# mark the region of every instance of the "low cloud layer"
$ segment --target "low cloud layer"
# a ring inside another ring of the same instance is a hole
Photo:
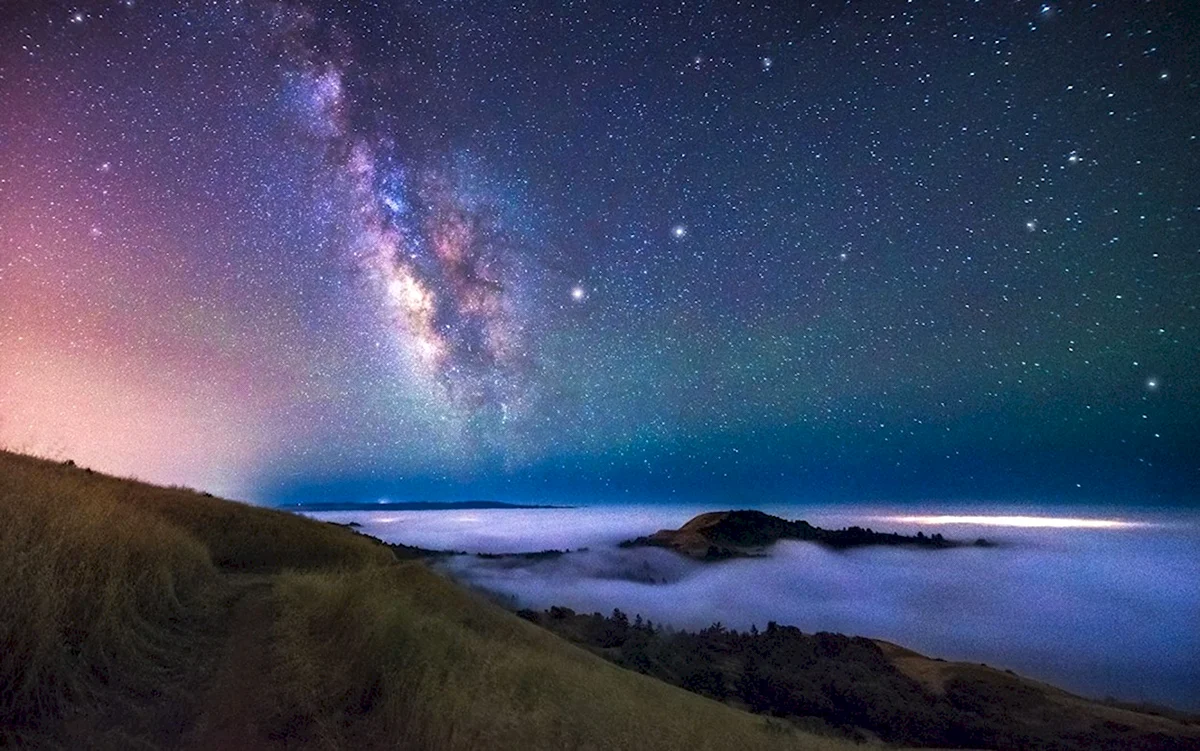
[[[480,552],[513,552],[587,547],[586,551],[548,560],[453,558],[443,565],[455,578],[501,595],[520,607],[569,606],[577,610],[610,612],[614,608],[680,627],[701,627],[717,621],[739,629],[773,620],[809,631],[833,631],[891,640],[933,656],[983,662],[1056,683],[1087,695],[1156,701],[1195,710],[1200,704],[1200,528],[1196,514],[1137,518],[1144,526],[1102,529],[1004,527],[956,524],[922,528],[965,540],[985,535],[1003,546],[939,551],[876,547],[837,553],[810,543],[780,542],[769,557],[702,565],[659,549],[617,549],[616,542],[661,528],[678,526],[700,509],[649,507],[604,507],[581,509],[327,514],[322,517],[360,521],[367,533],[406,544]],[[910,533],[921,527],[915,523],[883,520],[889,509],[767,509],[831,528],[853,523]],[[1073,508],[1072,517],[1111,518],[1102,511]]]

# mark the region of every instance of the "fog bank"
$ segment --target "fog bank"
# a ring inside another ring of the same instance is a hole
[[[499,553],[587,547],[586,551],[546,560],[451,558],[442,567],[460,580],[499,594],[521,607],[569,606],[577,610],[610,612],[614,608],[680,627],[699,628],[718,620],[735,629],[777,621],[809,631],[833,631],[890,640],[933,656],[983,662],[1049,681],[1089,696],[1155,701],[1200,710],[1200,565],[1200,516],[1192,512],[1120,514],[1103,509],[928,508],[764,508],[769,512],[834,528],[856,523],[879,530],[912,533],[919,529],[959,539],[986,537],[1000,547],[939,550],[870,547],[838,553],[807,542],[781,542],[766,558],[697,563],[660,549],[617,549],[618,541],[683,523],[701,508],[632,506],[576,509],[325,513],[318,518],[361,523],[365,532],[388,540],[432,548]]]

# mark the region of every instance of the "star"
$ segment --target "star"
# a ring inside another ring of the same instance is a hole
[[[196,450],[245,421],[263,427],[230,455],[253,469],[279,455],[345,472],[376,472],[486,484],[520,496],[562,457],[570,476],[623,494],[642,458],[725,480],[711,492],[742,489],[721,461],[744,439],[766,477],[841,476],[855,454],[886,470],[870,492],[911,491],[917,457],[932,457],[933,490],[957,489],[960,453],[998,461],[1004,470],[971,479],[980,493],[1055,490],[1107,461],[1136,495],[1141,444],[1123,443],[1130,402],[1180,413],[1165,433],[1154,489],[1199,485],[1182,441],[1200,440],[1200,407],[1186,399],[1195,311],[1174,301],[1200,268],[1200,218],[1186,154],[1196,135],[1179,18],[1106,2],[1082,15],[1071,3],[1041,0],[1003,11],[981,2],[944,17],[864,4],[852,14],[722,3],[720,21],[689,5],[641,9],[620,24],[593,23],[586,3],[556,3],[554,24],[511,3],[447,24],[438,3],[412,3],[410,19],[378,0],[255,2],[190,4],[229,12],[157,13],[146,0],[41,1],[47,12],[0,14],[0,28],[15,46],[3,65],[14,157],[0,161],[6,231],[0,267],[1,330],[25,337],[20,347],[0,347],[0,392],[22,395],[21,421],[0,421],[0,442],[43,440],[170,468],[184,465],[91,428],[104,410],[67,416],[55,396],[87,393],[86,368],[54,369],[78,338],[80,363],[130,374],[119,397],[172,431],[209,407],[190,401],[161,418],[151,405],[178,369],[223,389],[222,418],[195,436]],[[244,376],[282,367],[280,395],[243,390]],[[1067,382],[1087,385],[1046,401],[1042,415],[1008,412]],[[494,54],[516,36],[537,46],[537,58]],[[602,66],[632,61],[647,76],[604,75]],[[315,430],[290,430],[258,413],[308,421]],[[49,326],[35,304],[43,301],[68,318]],[[391,451],[410,435],[430,435],[411,451]],[[420,50],[454,50],[449,68]],[[1028,466],[1021,435],[1038,433]],[[290,476],[292,464],[264,468],[274,477]],[[462,91],[488,92],[465,109]],[[546,90],[569,94],[570,112]]]

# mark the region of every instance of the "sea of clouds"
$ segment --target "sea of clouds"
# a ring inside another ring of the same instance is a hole
[[[762,510],[830,528],[858,524],[885,531],[941,533],[954,540],[984,537],[1000,545],[940,550],[876,547],[836,552],[808,542],[777,543],[768,557],[701,564],[661,549],[618,549],[619,541],[682,524],[703,508],[650,506],[603,506],[567,509],[330,512],[313,515],[336,522],[358,521],[364,532],[386,540],[430,548],[495,553],[588,548],[557,558],[536,561],[453,556],[439,566],[458,580],[493,593],[515,607],[543,608],[560,604],[583,612],[620,610],[679,627],[698,628],[717,621],[738,629],[774,621],[810,631],[832,631],[890,640],[932,656],[986,663],[1050,682],[1089,696],[1156,702],[1194,710],[1200,708],[1200,514],[1194,512],[1117,512],[1103,508],[1035,509],[992,508],[774,507]],[[908,517],[949,513],[1124,521],[1119,527],[1025,526],[1021,519],[935,525]]]

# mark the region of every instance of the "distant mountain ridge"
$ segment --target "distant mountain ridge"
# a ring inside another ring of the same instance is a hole
[[[829,530],[814,526],[803,520],[791,521],[755,510],[732,510],[700,514],[675,530],[660,530],[651,535],[621,542],[622,547],[650,546],[667,548],[692,558],[708,561],[763,555],[768,547],[781,540],[799,540],[815,542],[837,550],[875,545],[910,546],[932,549],[947,549],[966,545],[989,546],[993,544],[981,538],[970,544],[946,539],[940,534],[926,536],[920,532],[912,536],[895,533],[883,533],[856,526],[838,530]]]
[[[283,510],[294,511],[361,511],[384,510],[396,511],[401,510],[474,510],[501,509],[562,509],[575,508],[571,506],[527,504],[518,504],[494,501],[476,500],[460,501],[364,502],[316,502],[292,504],[278,507]]]

